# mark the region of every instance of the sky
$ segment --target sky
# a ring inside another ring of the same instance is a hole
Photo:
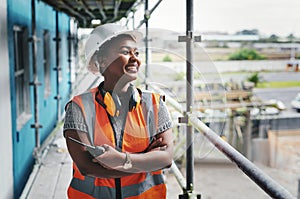
[[[246,29],[258,29],[262,35],[268,35],[275,34],[284,37],[292,33],[296,36],[300,36],[300,0],[219,0],[194,0],[194,30],[200,32],[215,31],[233,33]],[[149,27],[166,29],[178,32],[184,32],[186,29],[186,0],[163,0],[152,14],[149,23]],[[137,13],[135,19],[142,19],[144,7],[142,6]],[[155,5],[158,0],[149,0],[149,10]]]

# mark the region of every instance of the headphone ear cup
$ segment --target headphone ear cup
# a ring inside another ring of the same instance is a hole
[[[112,116],[118,116],[119,114],[119,112],[121,105],[120,101],[117,95],[116,94],[112,94],[112,95],[108,92],[106,92],[104,96],[104,100],[103,101],[106,106],[106,111]]]
[[[112,92],[112,96],[115,107],[115,116],[119,116],[120,111],[121,107],[121,102],[117,94],[113,93]]]
[[[129,103],[129,111],[132,111],[136,109],[136,108],[140,103],[141,99],[139,93],[134,87],[135,86],[131,85],[128,87],[128,91],[127,91],[130,98]]]

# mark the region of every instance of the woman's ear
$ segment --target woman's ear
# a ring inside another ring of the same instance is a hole
[[[101,74],[104,72],[107,66],[106,63],[106,59],[102,57],[100,58],[99,58],[97,62],[99,67],[98,68]]]

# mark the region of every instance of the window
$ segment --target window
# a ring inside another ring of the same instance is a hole
[[[44,98],[46,98],[50,95],[51,91],[50,72],[51,74],[50,65],[50,35],[48,30],[45,30],[43,34],[43,53],[44,61],[43,59],[44,73]]]
[[[29,83],[29,56],[28,51],[29,53],[28,36],[28,29],[18,26],[14,26],[13,30],[14,32],[14,60],[15,62],[14,69],[16,104],[16,111],[18,120],[17,121],[18,125],[18,129],[29,119],[28,117],[30,113],[30,106]]]

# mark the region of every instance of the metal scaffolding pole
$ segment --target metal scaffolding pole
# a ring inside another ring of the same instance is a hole
[[[225,155],[233,162],[237,165],[239,169],[247,175],[247,176],[270,196],[277,199],[293,199],[294,197],[286,189],[271,178],[259,168],[245,157],[233,147],[228,143],[221,138],[218,133],[215,132],[203,123],[197,116],[197,114],[188,113],[186,117],[186,122],[193,126],[200,132],[213,144],[214,144],[217,149]],[[155,91],[165,94],[166,103],[173,107],[179,112],[183,114],[183,112],[180,104],[156,86],[150,85]],[[181,195],[180,199],[193,198],[197,197],[191,193],[185,193],[185,195]],[[184,189],[186,185],[182,182],[182,178],[179,174],[177,177],[180,185]],[[299,179],[298,194],[298,199],[300,199],[300,181]]]
[[[148,23],[150,16],[150,14],[148,8],[148,0],[145,0],[145,8],[144,12],[145,28],[145,65],[146,63],[145,70],[145,87],[146,91],[148,88],[148,84],[149,70],[149,43],[148,38],[149,30]]]
[[[193,89],[193,80],[194,76],[193,67],[193,45],[192,47],[193,41],[193,20],[194,16],[193,11],[193,0],[186,0],[186,36],[179,36],[179,42],[186,42],[186,100],[186,113],[192,112],[194,102]],[[194,147],[193,143],[194,133],[194,126],[187,124],[186,131],[186,190],[184,194],[179,196],[180,199],[197,198],[202,197],[193,193],[194,175]],[[187,116],[185,116],[185,121],[187,121]],[[198,36],[196,40],[198,40]]]
[[[56,13],[56,21],[55,19],[56,27],[55,36],[54,40],[56,44],[56,68],[53,69],[56,71],[56,85],[57,89],[56,96],[53,98],[57,100],[57,121],[59,122],[61,119],[61,110],[60,106],[61,102],[60,101],[61,99],[60,94],[60,90],[59,83],[61,67],[60,66],[60,58],[59,54],[60,48],[60,41],[61,41],[59,33],[59,14],[57,10]]]
[[[229,144],[223,140],[220,136],[208,127],[194,115],[190,114],[188,117],[188,122],[193,125],[212,143],[224,154],[231,160],[250,178],[259,186],[270,196],[277,199],[293,199],[294,197],[283,187],[267,175],[250,161],[237,151]]]
[[[149,86],[148,84],[149,70],[149,27],[148,22],[150,18],[150,17],[153,12],[158,6],[162,1],[163,0],[159,0],[150,11],[149,9],[149,5],[148,0],[145,0],[144,14],[144,18],[136,28],[136,29],[140,28],[145,22],[145,41],[144,39],[145,45],[145,83],[145,89],[147,90]]]
[[[36,62],[37,50],[37,43],[36,43],[38,40],[36,36],[36,17],[35,12],[36,14],[35,7],[35,0],[31,0],[31,8],[32,28],[32,33],[31,31],[32,37],[28,40],[31,41],[32,47],[32,53],[33,73],[33,81],[29,84],[34,87],[33,91],[34,97],[34,124],[30,125],[32,126],[30,127],[35,129],[35,143],[34,156],[37,162],[39,161],[39,157],[40,139],[39,128],[42,128],[42,125],[39,124],[39,119],[38,100],[38,88],[41,84],[38,80],[38,67]]]
[[[186,3],[186,82],[186,99],[186,111],[187,113],[192,111],[193,103],[193,65],[192,67],[193,59],[192,39],[193,35],[193,0],[187,0]],[[187,141],[186,145],[187,149],[186,154],[187,162],[186,169],[187,183],[186,181],[187,189],[189,192],[190,190],[191,192],[194,181],[194,154],[193,149],[194,147],[193,142],[194,130],[193,126],[189,125],[187,125],[187,136],[186,134]]]

